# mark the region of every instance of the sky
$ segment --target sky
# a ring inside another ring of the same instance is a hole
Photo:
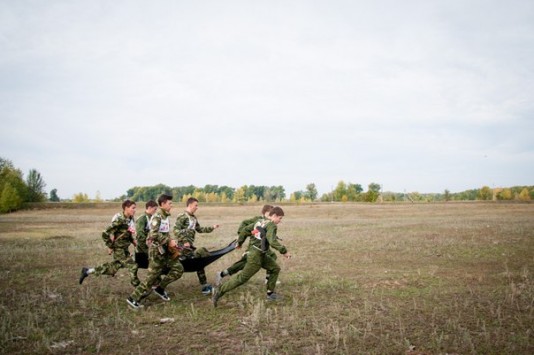
[[[122,196],[130,187],[163,184],[170,186],[243,185],[284,186],[287,195],[314,183],[320,195],[333,190],[340,181],[363,185],[380,184],[383,191],[432,193],[455,192],[478,188],[534,185],[534,2],[530,0],[424,0],[226,1],[135,0],[54,1],[0,0],[0,157],[8,159],[27,176],[30,168],[39,171],[47,185],[46,192],[56,188],[59,198],[69,198],[80,192],[110,200]]]

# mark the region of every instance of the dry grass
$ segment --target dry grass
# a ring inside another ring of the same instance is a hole
[[[280,291],[285,297],[281,303],[264,302],[263,270],[247,284],[225,296],[215,310],[207,297],[200,294],[196,275],[189,273],[168,288],[172,302],[164,303],[154,296],[148,298],[142,311],[131,311],[124,302],[131,289],[126,271],[119,271],[116,277],[88,278],[81,287],[78,282],[80,267],[110,260],[99,235],[117,209],[113,207],[28,211],[0,216],[0,352],[4,353],[207,354],[219,353],[275,354],[443,354],[448,353],[533,354],[534,296],[534,204],[455,203],[451,204],[370,205],[366,204],[322,204],[284,207],[287,215],[279,228],[280,235],[295,257],[289,260],[278,259],[282,267]],[[240,220],[257,214],[261,205],[224,207],[202,206],[197,213],[203,226],[221,222],[222,227],[212,234],[198,236],[197,244],[212,248],[225,245],[233,239]],[[226,256],[207,268],[208,278],[240,257],[237,252]]]

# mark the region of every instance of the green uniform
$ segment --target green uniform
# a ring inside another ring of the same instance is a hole
[[[249,226],[254,225],[258,222],[262,221],[266,221],[265,216],[258,216],[242,221],[238,229],[238,238],[237,243],[240,248],[251,234],[250,233],[251,230]],[[228,275],[232,275],[240,271],[245,267],[247,259],[248,249],[242,256],[242,258],[226,269]],[[276,253],[272,250],[268,250],[268,255],[275,260],[277,259]],[[267,273],[267,278],[269,278],[269,273]],[[250,249],[250,242],[249,247]]]
[[[119,269],[123,268],[127,268],[130,275],[130,280],[133,286],[137,286],[140,282],[137,276],[137,265],[130,255],[129,246],[134,242],[135,226],[133,217],[126,217],[122,211],[113,217],[110,225],[106,228],[102,234],[102,238],[105,244],[112,252],[113,261],[97,266],[94,271],[95,276],[106,275],[114,276]]]
[[[160,209],[150,220],[150,231],[148,236],[149,252],[150,261],[146,280],[137,287],[130,297],[134,300],[138,301],[151,290],[152,286],[159,282],[160,288],[164,289],[172,282],[179,279],[182,275],[184,271],[183,267],[178,258],[173,259],[172,254],[168,249],[168,244],[171,239],[170,230],[170,213]]]
[[[194,215],[185,211],[177,217],[173,231],[179,245],[183,247],[184,244],[188,242],[190,245],[190,249],[184,249],[182,253],[183,257],[202,257],[210,255],[208,251],[205,247],[199,248],[195,248],[194,245],[196,233],[211,233],[214,229],[214,227],[201,227],[197,219]],[[202,269],[196,272],[201,285],[207,284],[207,278],[204,269]]]
[[[267,285],[267,291],[274,291],[280,270],[280,266],[276,262],[268,253],[271,247],[277,250],[282,254],[288,253],[286,247],[280,244],[276,237],[277,229],[276,224],[270,221],[263,225],[261,221],[256,224],[247,226],[245,230],[250,234],[257,227],[263,227],[266,233],[263,239],[260,233],[255,233],[250,239],[250,244],[245,267],[240,273],[234,276],[220,287],[219,292],[219,297],[245,283],[262,268],[266,269],[270,275]]]
[[[152,216],[146,213],[145,213],[136,220],[137,245],[136,252],[148,254],[148,247],[146,243],[147,238],[150,230],[150,225],[149,223]]]

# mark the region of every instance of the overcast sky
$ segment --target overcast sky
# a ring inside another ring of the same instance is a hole
[[[409,192],[456,192],[484,186],[534,185],[534,0],[361,1],[357,0],[293,1],[155,1],[50,1],[0,0],[0,156],[10,160],[26,175],[30,169],[38,169],[47,184],[46,191],[56,188],[61,199],[83,191],[93,198],[98,190],[103,198],[119,197],[132,187],[162,183],[170,186],[203,185],[283,185],[288,195],[314,182],[321,196],[342,181],[361,184],[379,183],[384,191]]]

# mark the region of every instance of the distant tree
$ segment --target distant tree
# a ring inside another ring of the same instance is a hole
[[[273,186],[266,188],[264,194],[265,194],[264,199],[266,201],[280,201],[284,200],[286,196],[285,194],[285,190],[283,186],[279,185],[280,186]]]
[[[379,184],[375,183],[370,183],[368,186],[368,190],[365,195],[365,201],[368,202],[376,202],[380,193],[381,187]]]
[[[331,202],[333,197],[332,192],[328,193],[323,193],[321,196],[320,201],[323,202]]]
[[[300,200],[305,194],[305,192],[301,191],[295,191],[290,195],[290,201],[293,200],[292,202],[294,202]],[[293,198],[291,198],[292,195]]]
[[[444,192],[443,197],[445,201],[450,201],[451,199],[451,195],[449,190],[447,189],[445,189]]]
[[[18,192],[8,181],[4,186],[3,190],[1,191],[0,200],[0,212],[5,213],[17,210],[22,206],[23,201]]]
[[[245,196],[246,186],[242,186],[235,191],[233,201],[239,203],[244,203],[245,201]]]
[[[57,194],[57,189],[52,189],[50,192],[50,196],[49,201],[54,202],[59,202],[60,200],[60,199]]]
[[[73,197],[73,202],[78,203],[83,203],[88,202],[90,201],[88,195],[85,193],[80,193],[82,192],[75,194]]]
[[[347,188],[347,196],[349,201],[361,201],[361,193],[363,190],[362,186],[359,184],[348,183]]]
[[[201,202],[206,202],[206,194],[200,189],[196,189],[193,193],[193,197],[200,201]]]
[[[478,195],[478,199],[481,200],[492,200],[493,196],[493,192],[491,188],[487,186],[483,186],[479,191]]]
[[[347,196],[347,186],[345,182],[341,180],[342,181],[339,181],[336,187],[333,192],[333,199],[336,201],[342,201],[343,197],[343,196]]]
[[[317,189],[314,183],[311,183],[306,186],[306,192],[304,193],[304,197],[308,200],[313,202],[314,201],[317,199],[318,193]]]
[[[522,189],[518,196],[518,199],[522,201],[529,201],[531,199],[530,196],[529,190],[526,187]]]
[[[16,210],[21,207],[23,202],[27,201],[28,195],[28,188],[23,178],[22,172],[14,167],[11,161],[0,157],[0,197],[3,201],[2,210],[7,212]],[[4,192],[8,195],[4,197]]]
[[[206,202],[219,202],[220,198],[218,194],[214,191],[211,192],[207,193],[206,194]]]
[[[28,188],[28,202],[42,202],[46,200],[46,194],[44,191],[46,184],[43,179],[40,173],[36,169],[31,169],[28,174],[28,176],[26,180],[26,184]]]
[[[513,198],[513,194],[511,189],[509,188],[505,188],[503,189],[497,193],[497,199],[502,200],[512,200]]]

